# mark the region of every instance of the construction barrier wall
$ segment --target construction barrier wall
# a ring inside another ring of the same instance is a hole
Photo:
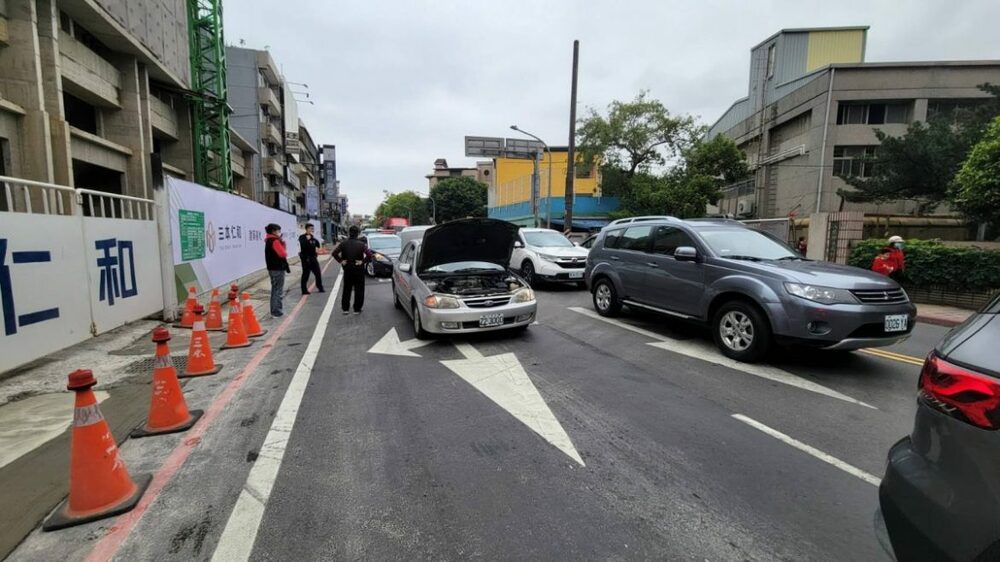
[[[0,177],[0,253],[0,373],[4,372],[137,319],[156,313],[163,309],[162,286],[159,264],[159,247],[152,201]]]

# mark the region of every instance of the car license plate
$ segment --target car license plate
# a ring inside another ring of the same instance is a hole
[[[906,331],[908,327],[908,315],[904,314],[899,315],[886,315],[884,318],[884,328],[885,332],[895,332]]]
[[[572,272],[569,272],[568,277],[571,279],[582,279],[583,277],[583,272],[581,271],[576,271]]]
[[[502,313],[494,313],[492,314],[482,315],[479,320],[479,327],[484,328],[502,326],[504,323],[504,317]]]

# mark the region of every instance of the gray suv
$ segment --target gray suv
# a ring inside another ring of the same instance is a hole
[[[600,233],[589,254],[585,275],[597,313],[606,316],[617,315],[623,304],[709,325],[718,348],[728,357],[742,361],[755,361],[763,357],[773,342],[846,350],[892,345],[908,338],[913,328],[916,310],[903,289],[892,279],[858,268],[806,259],[778,239],[729,219],[682,220],[664,216],[615,220]]]

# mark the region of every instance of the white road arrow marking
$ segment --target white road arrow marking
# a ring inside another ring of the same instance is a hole
[[[409,350],[424,346],[432,342],[425,340],[413,339],[401,341],[397,333],[395,328],[391,328],[379,341],[368,350],[368,353],[413,357],[421,357],[416,353]]]
[[[709,343],[693,340],[685,341],[668,338],[662,335],[621,321],[603,317],[590,310],[572,306],[569,310],[631,331],[659,341],[648,343],[648,345],[701,360],[756,376],[872,409],[878,408],[819,384],[774,367],[765,365],[744,363],[731,359],[720,354]]]
[[[515,354],[509,353],[486,357],[468,343],[456,342],[455,345],[465,359],[441,361],[441,363],[558,449],[582,466],[585,464],[568,436],[526,373]]]

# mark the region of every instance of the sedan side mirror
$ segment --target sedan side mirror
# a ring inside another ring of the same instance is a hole
[[[401,264],[397,264],[397,267],[401,272],[406,273],[410,273],[411,269],[411,265],[410,264],[406,264],[400,263]]]
[[[698,254],[696,248],[688,246],[680,246],[675,249],[674,256],[677,261],[688,261],[693,262],[698,260]]]
[[[515,241],[514,244],[514,248],[522,248],[524,247],[523,243],[519,241]]]

